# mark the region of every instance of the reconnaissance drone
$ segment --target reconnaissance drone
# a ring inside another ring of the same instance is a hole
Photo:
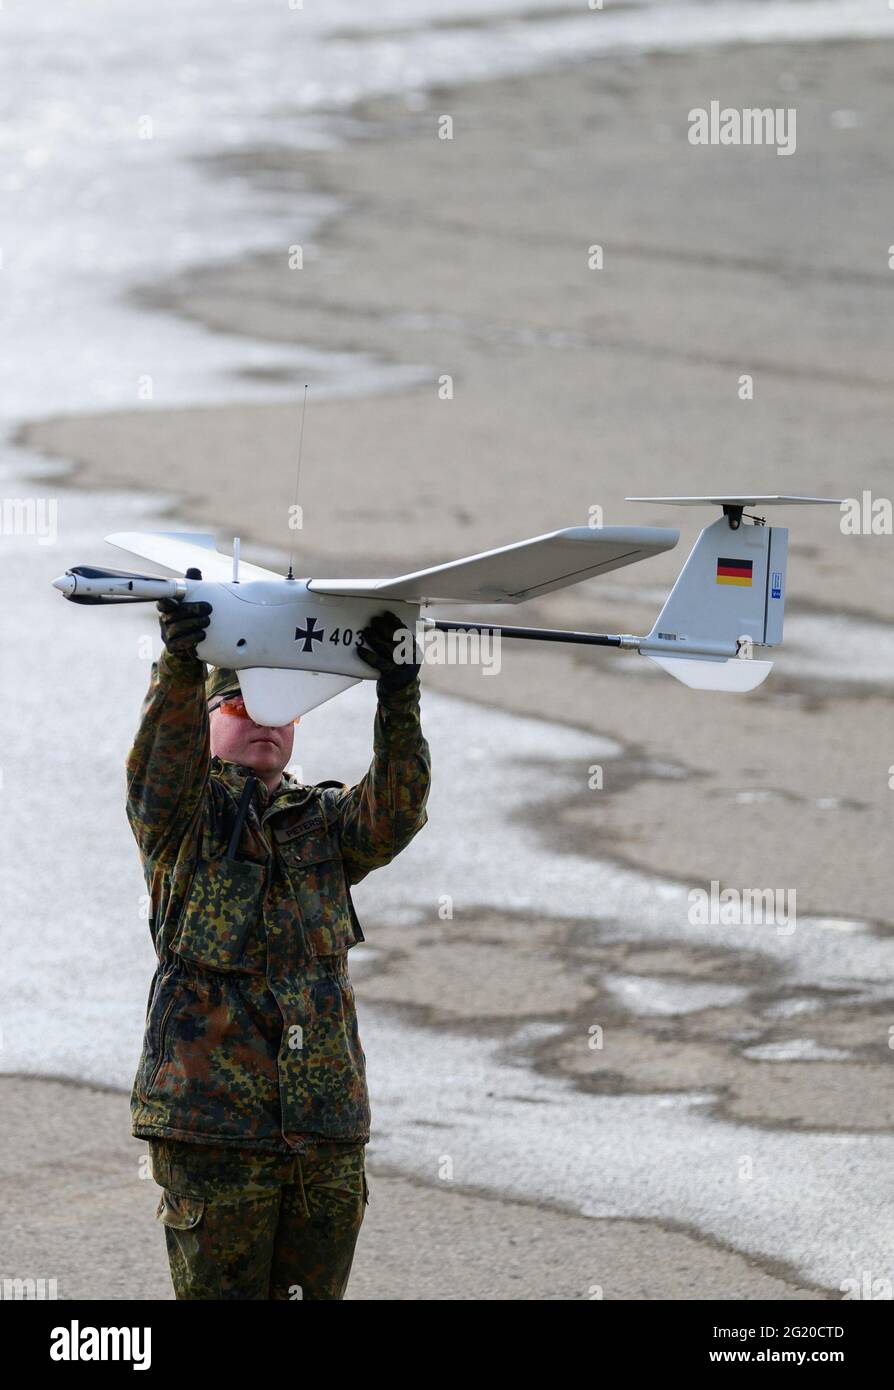
[[[752,691],[766,679],[773,661],[753,659],[752,650],[781,644],[785,598],[788,531],[744,512],[747,507],[838,503],[837,499],[754,495],[750,497],[651,497],[626,500],[656,504],[721,507],[723,515],[702,530],[651,631],[646,636],[590,633],[441,620],[423,616],[422,610],[435,603],[516,604],[643,560],[676,546],[677,530],[642,527],[572,527],[394,578],[362,579],[299,579],[240,561],[238,538],[231,557],[218,551],[212,534],[116,532],[106,540],[179,576],[168,578],[76,565],[52,583],[69,601],[102,606],[170,599],[210,602],[213,610],[200,653],[203,662],[237,670],[248,714],[260,725],[280,726],[324,703],[357,682],[378,676],[355,652],[364,624],[387,603],[410,630],[475,631],[504,637],[598,645],[638,651],[693,690]]]

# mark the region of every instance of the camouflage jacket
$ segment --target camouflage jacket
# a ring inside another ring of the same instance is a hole
[[[204,663],[192,656],[173,656],[165,650],[153,670],[139,728],[127,761],[127,814],[139,848],[150,897],[150,926],[158,962],[149,997],[143,1050],[131,1097],[133,1134],[290,1152],[303,1151],[309,1141],[367,1141],[371,1122],[363,1056],[346,953],[362,936],[349,888],[402,851],[426,822],[431,757],[420,724],[418,680],[379,701],[375,719],[373,762],[353,788],[334,781],[305,786],[287,775],[272,795],[247,767],[211,757]],[[231,844],[243,791],[248,809],[238,844]]]

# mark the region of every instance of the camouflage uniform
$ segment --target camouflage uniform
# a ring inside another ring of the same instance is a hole
[[[370,1127],[369,1099],[346,952],[363,937],[349,888],[399,853],[426,822],[431,756],[420,726],[418,678],[397,692],[379,693],[372,764],[356,787],[329,781],[307,786],[286,775],[272,795],[248,767],[211,758],[204,664],[196,656],[165,651],[154,667],[139,729],[127,762],[127,812],[140,852],[150,896],[150,925],[158,962],[149,997],[143,1050],[131,1097],[132,1133],[150,1139],[154,1174],[165,1190],[160,1208],[178,1297],[292,1297],[277,1290],[300,1285],[309,1297],[341,1297],[367,1194],[362,1158]],[[283,1250],[308,1251],[291,1265]],[[262,1288],[266,1267],[271,1293],[245,1292]],[[331,1273],[325,1271],[327,1239],[331,1241]],[[241,802],[244,826],[236,837]]]
[[[150,1140],[154,1179],[164,1189],[155,1215],[163,1222],[172,1279],[177,1300],[338,1300],[343,1298],[368,1195],[363,1145],[315,1145],[300,1156],[288,1157],[262,1151],[187,1144],[178,1141]]]

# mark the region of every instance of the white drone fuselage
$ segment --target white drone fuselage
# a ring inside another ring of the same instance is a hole
[[[361,679],[377,679],[379,672],[356,653],[364,625],[384,608],[382,600],[313,594],[308,579],[247,580],[234,583],[186,579],[186,602],[210,602],[213,612],[204,638],[197,649],[202,660],[215,666],[237,669],[247,706],[256,723],[279,726],[317,706]],[[386,605],[413,632],[420,606],[390,599]]]
[[[233,583],[186,579],[186,602],[207,602],[212,605],[211,619],[201,646],[202,659],[216,666],[234,668],[259,667],[328,673],[360,679],[378,674],[355,651],[364,625],[383,608],[383,601],[313,594],[306,579],[250,580]],[[390,599],[386,605],[412,629],[420,606]]]
[[[773,662],[753,659],[752,649],[771,648],[781,643],[786,590],[787,530],[763,524],[742,526],[744,506],[835,504],[836,499],[753,495],[746,497],[676,497],[627,499],[655,504],[721,506],[725,516],[702,530],[650,633],[643,635],[567,633],[423,618],[421,610],[434,603],[516,604],[630,565],[673,548],[680,536],[675,530],[644,527],[570,527],[400,576],[374,579],[293,579],[253,564],[240,564],[238,539],[231,558],[218,551],[213,535],[184,532],[118,533],[107,538],[113,545],[148,559],[179,575],[171,578],[77,566],[54,581],[54,586],[75,603],[106,604],[150,601],[164,597],[211,604],[210,622],[197,651],[203,662],[236,670],[249,715],[259,724],[284,725],[362,680],[379,676],[357,651],[365,624],[377,614],[391,610],[411,633],[431,627],[476,629],[537,640],[588,642],[636,650],[692,689],[737,692],[753,690],[765,679]]]

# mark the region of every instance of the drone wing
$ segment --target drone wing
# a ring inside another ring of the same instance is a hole
[[[448,602],[499,603],[515,604],[642,560],[674,547],[680,534],[670,529],[633,527],[577,528],[565,529],[394,578],[355,580],[310,580],[308,588],[318,594],[389,598],[418,603]]]
[[[205,580],[228,582],[232,579],[233,559],[217,550],[215,536],[205,533],[173,532],[125,532],[106,536],[107,542],[130,553],[151,561],[182,576],[190,566],[200,569]],[[282,576],[264,568],[239,560],[239,574],[241,579],[281,579]]]

